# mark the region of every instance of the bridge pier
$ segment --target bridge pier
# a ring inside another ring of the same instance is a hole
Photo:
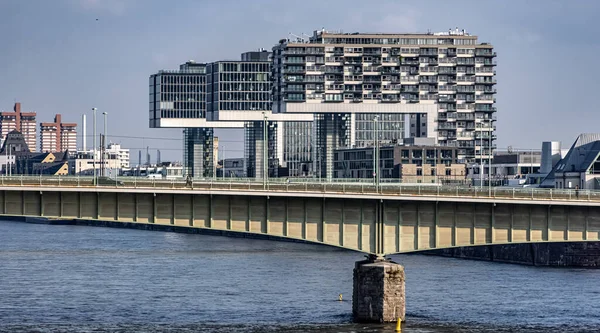
[[[398,320],[405,321],[405,276],[404,267],[392,261],[386,260],[382,257],[370,256],[368,259],[356,262],[353,274],[353,291],[352,306],[353,318],[355,322],[394,322]]]

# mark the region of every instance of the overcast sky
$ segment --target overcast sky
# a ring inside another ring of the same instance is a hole
[[[479,41],[492,43],[497,53],[498,147],[539,148],[544,140],[558,140],[568,147],[580,132],[598,132],[600,116],[594,96],[599,93],[600,66],[596,63],[600,52],[600,39],[597,31],[600,14],[600,1],[553,1],[549,0],[507,1],[395,1],[389,0],[367,1],[340,0],[316,1],[254,0],[250,1],[148,0],[0,0],[0,110],[11,110],[15,100],[21,102],[25,111],[37,111],[39,121],[50,121],[55,113],[62,113],[65,121],[80,122],[82,112],[88,112],[88,134],[91,134],[91,107],[108,112],[108,133],[123,137],[112,139],[132,148],[146,147],[161,148],[163,159],[181,160],[182,146],[180,129],[148,129],[148,76],[160,69],[175,69],[181,63],[191,59],[201,62],[238,58],[241,52],[263,48],[269,49],[290,32],[311,34],[313,30],[323,28],[348,32],[436,32],[458,27],[479,36]],[[242,131],[219,132],[229,152],[226,157],[242,156],[243,140]],[[122,138],[125,136],[176,139],[168,140]],[[137,163],[135,152],[131,161]]]

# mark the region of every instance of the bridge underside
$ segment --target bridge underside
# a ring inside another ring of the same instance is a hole
[[[133,190],[126,192],[103,191],[95,192],[62,191],[58,188],[52,190],[14,189],[0,191],[0,214],[15,216],[36,216],[71,219],[91,219],[204,228],[291,238],[375,254],[389,254],[455,247],[512,243],[578,241],[600,241],[600,208],[591,206],[540,205],[509,203],[445,202],[402,199],[343,199],[339,198],[245,195],[206,194],[193,192],[183,193],[145,193]]]

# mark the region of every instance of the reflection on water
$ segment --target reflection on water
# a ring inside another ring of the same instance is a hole
[[[362,259],[360,254],[322,246],[172,233],[73,226],[49,226],[0,221],[0,332],[30,331],[47,332],[391,332],[395,325],[351,325],[352,269],[355,261]],[[393,256],[394,260],[405,265],[407,276],[407,324],[403,332],[508,332],[517,331],[544,332],[549,330],[596,331],[600,321],[599,311],[600,295],[600,270],[542,268],[414,255],[410,256]],[[344,302],[337,302],[337,295],[344,294]]]

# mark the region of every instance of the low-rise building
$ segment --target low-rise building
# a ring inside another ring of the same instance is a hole
[[[218,176],[221,177],[228,177],[241,178],[246,177],[245,158],[228,158],[220,161],[221,168],[218,169]]]
[[[563,189],[600,189],[600,133],[592,134],[580,134],[564,157],[556,164],[552,170],[541,183],[540,187],[551,187]]]
[[[422,146],[401,145],[403,146],[385,146],[379,148],[379,159],[380,179],[399,180],[405,183],[443,183],[464,182],[466,173],[465,164],[458,157],[458,147]],[[374,148],[368,147],[366,148],[346,148],[336,150],[334,154],[334,178],[346,178],[355,179],[374,178]]]
[[[537,150],[521,151],[510,151],[496,151],[491,161],[491,165],[485,161],[481,164],[471,164],[467,166],[467,178],[475,184],[479,182],[487,184],[488,179],[492,180],[493,185],[523,185],[527,183],[535,183],[534,178],[529,177],[539,173],[541,162],[541,151]]]
[[[107,176],[116,172],[120,175],[121,165],[121,161],[118,157],[118,154],[112,153],[107,153],[103,159],[100,149],[95,151],[95,159],[94,156],[94,150],[89,150],[87,151],[79,151],[75,154],[75,158],[71,162],[73,171],[75,175],[93,175],[95,167],[97,175],[101,175],[102,170],[106,170],[105,172]]]
[[[169,162],[165,162],[161,163],[157,170],[162,176],[162,178],[167,179],[181,179],[184,177],[183,172],[183,165],[179,163]]]

